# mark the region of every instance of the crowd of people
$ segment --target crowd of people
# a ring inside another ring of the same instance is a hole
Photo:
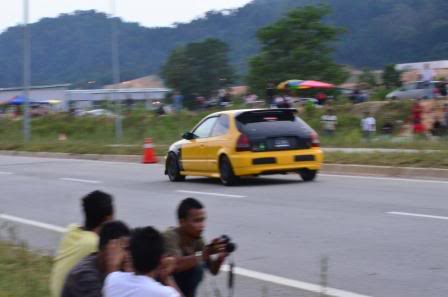
[[[410,132],[415,136],[421,138],[426,138],[430,136],[437,137],[448,137],[448,103],[445,103],[442,108],[441,112],[438,112],[437,107],[433,107],[429,110],[423,106],[421,100],[417,100],[412,107],[409,117],[410,127]],[[333,109],[329,107],[320,118],[323,135],[328,136],[333,136],[336,132],[338,122],[338,118]],[[370,112],[365,111],[360,123],[361,132],[365,140],[371,140],[377,131],[377,122],[374,116]],[[398,124],[389,117],[385,117],[379,132],[385,136],[391,136],[398,132]],[[436,114],[430,124],[425,124],[424,117],[425,113],[434,113]],[[406,119],[402,119],[401,124]]]
[[[132,229],[123,221],[116,220],[113,199],[110,194],[100,191],[94,191],[82,198],[82,206],[84,217],[83,225],[70,225],[60,242],[51,272],[50,287],[52,297],[141,297],[145,296],[162,297],[194,297],[206,269],[214,275],[218,273],[229,252],[223,239],[217,238],[206,244],[202,236],[205,227],[206,213],[204,206],[194,198],[183,199],[177,209],[178,226],[170,228],[163,233],[150,226]]]

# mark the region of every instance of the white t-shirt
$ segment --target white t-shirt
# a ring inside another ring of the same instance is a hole
[[[173,288],[165,286],[147,276],[139,275],[135,275],[134,273],[120,272],[115,272],[108,275],[105,281],[103,289],[103,296],[106,297],[180,297],[180,294]]]
[[[375,132],[376,130],[376,122],[375,118],[371,117],[366,117],[368,118],[363,118],[361,122],[361,126],[363,131]]]
[[[336,129],[337,120],[337,116],[335,115],[324,115],[321,117],[321,121],[325,130],[329,130],[332,131]]]
[[[430,69],[424,69],[421,71],[421,75],[422,81],[432,81],[435,75],[435,74],[434,70]]]

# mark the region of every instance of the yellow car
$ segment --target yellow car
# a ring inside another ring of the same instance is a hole
[[[172,144],[166,157],[165,173],[171,181],[184,181],[186,176],[203,176],[215,178],[220,178],[224,185],[234,185],[241,177],[274,174],[283,174],[291,172],[298,173],[305,182],[314,180],[323,161],[323,156],[317,133],[297,116],[295,109],[253,109],[251,110],[233,110],[214,113],[201,120],[192,131],[184,133],[183,138],[184,139]]]

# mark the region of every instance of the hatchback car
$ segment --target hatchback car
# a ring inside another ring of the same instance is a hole
[[[296,109],[256,109],[254,110],[242,110],[224,111],[211,114],[198,123],[194,129],[184,134],[183,139],[171,145],[166,157],[165,173],[171,181],[184,181],[186,176],[203,176],[215,178],[220,178],[224,185],[234,185],[241,177],[274,174],[298,173],[305,182],[314,180],[323,161],[323,157],[317,133],[298,117]]]

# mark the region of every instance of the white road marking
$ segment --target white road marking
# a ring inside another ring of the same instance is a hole
[[[403,178],[394,178],[384,177],[364,176],[347,175],[329,174],[318,174],[321,176],[326,177],[324,176],[331,177],[351,178],[362,179],[370,179],[374,180],[391,181],[409,182],[409,181],[413,182],[432,183],[448,184],[448,181],[438,180],[417,179]]]
[[[319,285],[313,284],[291,279],[268,274],[250,270],[238,267],[234,267],[234,272],[235,274],[255,279],[280,285],[313,292],[320,293],[323,288]],[[61,233],[65,232],[67,228],[22,218],[5,214],[0,214],[0,219],[11,221],[56,232]],[[340,297],[371,297],[366,295],[362,295],[350,292],[332,288],[325,288],[326,294],[327,296]],[[229,271],[229,266],[227,265],[222,265],[222,271]]]
[[[444,220],[448,220],[448,217],[443,216],[439,216],[422,214],[415,213],[399,212],[387,212],[387,214],[396,215],[407,216],[418,217],[435,219]]]
[[[68,181],[83,183],[94,184],[98,184],[102,183],[100,181],[92,180],[81,179],[73,178],[59,178],[59,180]]]
[[[57,232],[62,233],[66,231],[66,228],[65,228],[58,226],[40,222],[26,219],[18,217],[5,214],[0,214],[0,219],[11,221],[40,228],[48,230]]]
[[[322,286],[315,284],[300,281],[286,278],[268,274],[250,270],[238,267],[234,267],[234,274],[238,275],[259,280],[272,283],[279,285],[290,287],[311,292],[320,293],[324,290],[325,292],[325,296],[342,297],[371,297],[369,296],[355,293],[332,288],[322,288]],[[228,265],[223,265],[222,270],[226,272],[230,270]]]
[[[212,196],[224,197],[237,198],[247,198],[247,196],[236,195],[226,194],[215,193],[207,192],[192,191],[182,190],[177,190],[176,192],[180,193],[191,194],[205,195]]]
[[[0,175],[12,175],[15,173],[9,172],[0,171]]]

